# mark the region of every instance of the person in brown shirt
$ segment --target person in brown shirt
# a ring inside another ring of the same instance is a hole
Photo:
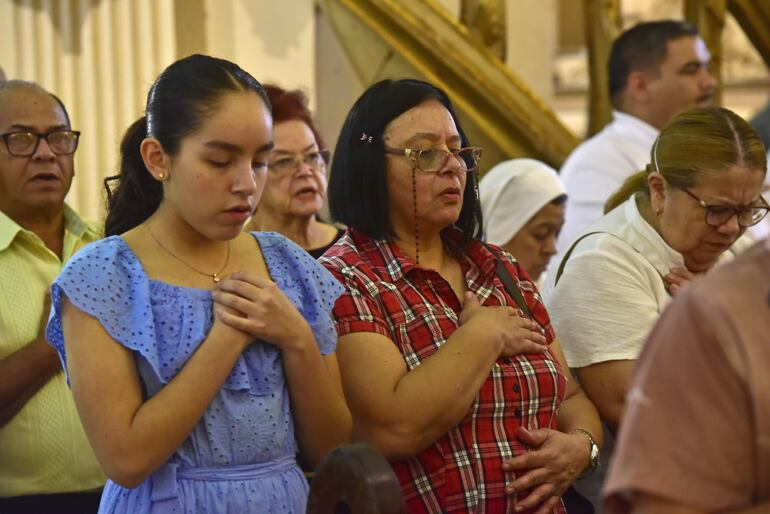
[[[726,512],[746,514],[770,511],[770,240],[765,240],[724,266],[686,287],[663,314],[650,335],[637,366],[632,386],[627,396],[625,413],[616,450],[603,491],[606,511],[611,514],[647,514]]]

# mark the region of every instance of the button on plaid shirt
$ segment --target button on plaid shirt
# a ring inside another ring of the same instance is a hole
[[[514,473],[502,469],[503,461],[528,451],[516,438],[518,427],[556,429],[556,412],[565,395],[566,379],[555,356],[550,351],[537,355],[519,355],[509,359],[498,359],[464,418],[450,431],[414,457],[391,462],[404,492],[408,513],[466,512],[483,513],[510,512],[517,499],[522,500],[528,491],[506,497],[504,486],[515,479]],[[353,229],[344,235],[319,261],[338,278],[346,290],[336,303],[334,314],[339,337],[356,332],[373,332],[389,338],[398,346],[410,371],[437,352],[457,328],[462,306],[448,282],[434,271],[419,267],[394,243],[373,240]],[[458,250],[461,233],[454,230],[446,234],[445,241],[456,250],[469,289],[484,306],[515,305],[496,274],[496,258],[475,239],[465,250]],[[517,280],[533,317],[543,327],[549,344],[555,338],[548,315],[533,283],[509,255],[492,246],[502,259],[511,275]],[[565,513],[561,501],[553,512]]]

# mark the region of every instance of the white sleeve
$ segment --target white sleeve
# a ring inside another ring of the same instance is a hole
[[[604,216],[604,205],[609,196],[622,184],[623,179],[613,176],[601,160],[589,157],[587,151],[564,166],[563,179],[568,196],[566,210],[567,214],[565,223],[558,238],[558,249],[561,254],[581,231]]]
[[[637,358],[646,336],[659,315],[661,290],[665,291],[662,279],[655,269],[632,248],[616,237],[605,234],[590,236],[576,247],[548,301],[547,307],[568,363],[572,367],[582,367],[601,362],[615,360],[632,360]]]
[[[559,172],[567,192],[566,218],[557,242],[558,253],[562,254],[576,237],[587,227],[604,216],[604,206],[608,198],[621,187],[627,177],[637,171],[625,154],[634,150],[617,137],[616,133],[605,129],[599,134],[578,147],[568,158]]]

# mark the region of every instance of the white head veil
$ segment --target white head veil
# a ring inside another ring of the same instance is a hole
[[[487,242],[497,245],[503,245],[509,242],[534,215],[554,199],[566,193],[564,186],[553,168],[537,160],[524,158],[505,161],[498,164],[485,174],[479,184],[479,191]]]

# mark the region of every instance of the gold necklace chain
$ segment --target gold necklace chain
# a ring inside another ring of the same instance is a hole
[[[225,262],[219,271],[212,273],[203,272],[194,267],[180,258],[162,244],[150,229],[149,224],[145,224],[144,226],[151,237],[158,246],[160,248],[173,258],[180,262],[193,271],[197,273],[211,278],[215,284],[220,281],[220,275],[227,266],[230,256],[230,245],[231,241],[227,240],[227,252]]]

